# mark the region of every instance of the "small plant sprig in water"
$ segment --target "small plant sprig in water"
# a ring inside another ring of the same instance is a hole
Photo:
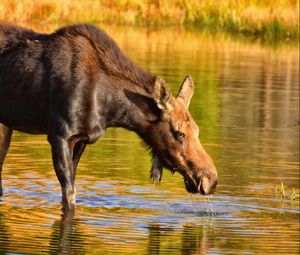
[[[292,201],[296,200],[300,198],[300,194],[293,188],[292,187],[292,191],[290,191],[286,190],[284,185],[282,181],[281,181],[279,186],[275,186],[275,191],[276,195],[280,197],[284,200],[286,199],[290,199]]]
[[[291,198],[290,196],[291,200],[295,200],[300,198],[300,194],[296,192],[294,188],[292,190]]]

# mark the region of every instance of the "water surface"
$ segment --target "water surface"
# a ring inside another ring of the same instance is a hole
[[[49,146],[44,136],[31,136],[15,132],[3,174],[5,195],[0,201],[0,254],[279,254],[299,254],[299,201],[289,199],[293,188],[299,192],[299,47],[285,45],[275,48],[244,40],[236,41],[222,35],[209,35],[197,32],[170,30],[148,31],[141,29],[106,27],[106,31],[113,36],[123,50],[138,64],[153,73],[166,79],[175,95],[185,75],[190,73],[196,84],[195,94],[190,106],[190,110],[200,128],[200,138],[203,145],[215,161],[220,177],[218,188],[210,203],[204,198],[197,195],[191,196],[186,193],[180,174],[172,175],[165,170],[162,182],[158,187],[149,182],[150,157],[149,152],[137,135],[122,129],[110,129],[99,142],[87,148],[79,165],[77,177],[77,209],[75,215],[60,215],[60,189],[53,170]],[[288,198],[282,200],[275,190],[283,181]]]

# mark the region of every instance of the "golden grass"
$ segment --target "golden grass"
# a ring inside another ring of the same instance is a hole
[[[296,200],[298,199],[299,201],[300,196],[299,192],[295,192],[297,191],[293,188],[292,187],[292,191],[288,192],[282,181],[281,182],[279,186],[275,186],[275,191],[276,195],[277,195],[283,199],[290,199],[291,201]]]
[[[103,22],[108,23],[152,26],[185,25],[192,25],[195,27],[216,31],[226,31],[232,33],[243,33],[268,37],[293,38],[298,40],[299,34],[299,0],[216,0],[214,1],[208,0],[117,0],[1,0],[0,5],[0,20],[5,21],[21,23],[57,23],[61,24],[66,23],[88,22],[97,23]]]

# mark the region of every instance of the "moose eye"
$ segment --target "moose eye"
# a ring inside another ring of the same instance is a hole
[[[182,141],[185,139],[185,134],[179,131],[178,132],[177,130],[176,135],[177,140]]]

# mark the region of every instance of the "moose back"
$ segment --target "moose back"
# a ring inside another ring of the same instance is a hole
[[[102,136],[109,127],[121,127],[136,132],[152,150],[151,178],[156,182],[161,181],[163,167],[182,174],[187,192],[209,194],[214,193],[217,182],[217,172],[213,162],[199,142],[199,129],[188,110],[189,103],[194,92],[194,84],[191,76],[186,76],[176,97],[173,96],[166,82],[139,67],[124,55],[115,42],[103,31],[91,25],[75,25],[64,27],[51,34],[37,33],[31,30],[8,24],[0,24],[0,195],[3,194],[1,179],[2,168],[9,146],[13,130],[34,134],[46,134],[52,150],[53,165],[62,189],[62,201],[64,210],[73,210],[75,203],[75,178],[77,165],[87,144],[92,144]]]

